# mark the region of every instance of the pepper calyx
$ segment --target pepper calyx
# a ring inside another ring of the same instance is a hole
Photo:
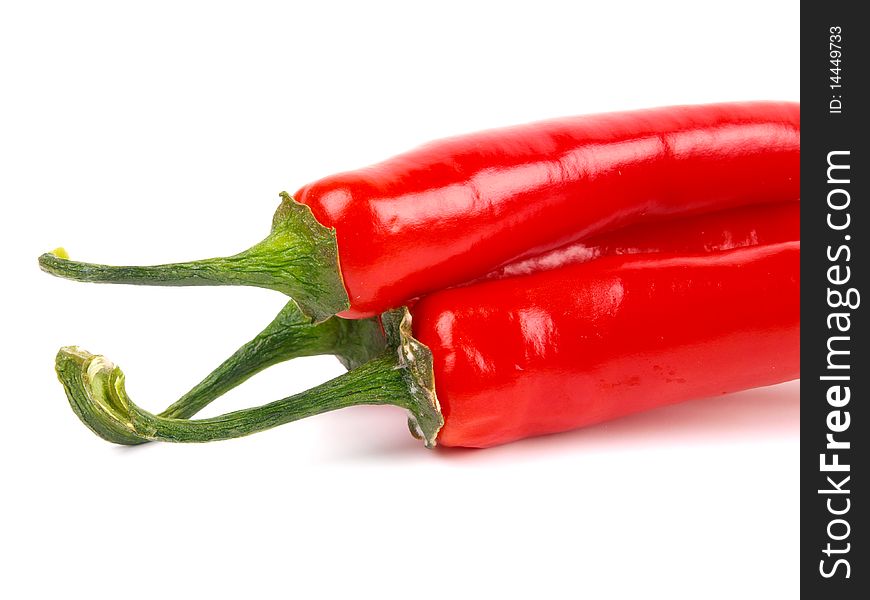
[[[408,426],[413,436],[422,440],[427,448],[435,447],[438,434],[445,423],[436,392],[432,352],[428,347],[413,336],[411,314],[407,307],[386,311],[380,316],[386,334],[388,347],[393,349],[397,358],[397,368],[402,371],[408,394],[402,405],[409,410]]]

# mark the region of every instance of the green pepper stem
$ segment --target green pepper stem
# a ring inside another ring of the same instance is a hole
[[[376,320],[347,320],[334,317],[320,323],[313,323],[311,319],[302,313],[294,301],[290,300],[268,326],[250,341],[245,344],[187,393],[160,414],[164,418],[189,419],[211,402],[259,372],[271,366],[296,357],[335,354],[350,369],[355,368],[383,352],[385,345],[385,339]]]
[[[125,392],[123,372],[104,357],[92,355],[75,347],[62,348],[57,356],[56,369],[74,411],[86,425],[103,438],[119,444],[137,444],[148,440],[178,442],[206,442],[240,437],[303,418],[350,406],[384,404],[399,406],[409,411],[412,431],[422,437],[427,447],[433,447],[443,421],[434,388],[431,354],[428,349],[410,336],[410,317],[407,312],[385,315],[384,322],[391,347],[380,356],[326,383],[296,395],[261,406],[206,419],[186,420],[155,415],[136,406]]]
[[[297,202],[284,192],[269,235],[266,239],[241,253],[228,257],[149,266],[111,266],[69,260],[62,248],[38,257],[41,270],[60,277],[84,282],[171,286],[240,285],[260,287],[280,291],[295,299],[305,313],[320,321],[349,307],[349,300],[341,279],[335,231],[319,224],[308,207]]]

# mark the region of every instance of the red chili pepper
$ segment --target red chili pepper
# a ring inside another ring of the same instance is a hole
[[[117,443],[139,443],[146,440],[207,441],[236,437],[323,412],[360,404],[393,404],[410,410],[413,427],[429,445],[486,447],[526,437],[576,428],[662,405],[786,381],[799,376],[799,241],[702,254],[643,254],[612,256],[551,270],[445,290],[421,299],[411,310],[388,311],[382,317],[390,346],[382,355],[319,387],[274,403],[213,418],[194,421],[156,416],[134,405],[124,390],[122,373],[109,362],[73,348],[60,350],[56,367],[75,411],[95,432]]]
[[[249,250],[232,257],[152,267],[113,267],[74,262],[49,253],[40,258],[41,267],[52,274],[85,281],[163,285],[255,285],[285,292],[319,320],[333,314],[354,318],[372,316],[424,294],[477,279],[504,265],[547,252],[586,237],[633,224],[762,203],[793,200],[799,197],[800,108],[796,103],[750,102],[676,107],[568,118],[485,132],[438,141],[370,167],[329,177],[300,188],[295,201],[286,195],[274,218],[271,236]]]
[[[799,241],[704,255],[644,255],[608,257],[573,267],[447,291],[424,298],[413,309],[414,336],[432,351],[436,389],[445,423],[437,438],[443,445],[486,447],[526,437],[576,428],[662,405],[782,382],[799,377]]]

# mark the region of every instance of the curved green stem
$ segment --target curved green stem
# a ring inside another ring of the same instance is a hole
[[[228,257],[150,266],[113,266],[80,262],[69,260],[62,248],[38,257],[41,270],[60,277],[84,282],[171,286],[238,285],[261,287],[283,292],[295,299],[303,310],[319,321],[348,308],[350,304],[341,277],[335,231],[319,224],[307,206],[297,203],[286,192],[281,194],[282,202],[275,215],[271,232],[265,240],[238,254]]]
[[[159,415],[164,417],[183,419],[190,418],[211,402],[259,372],[271,366],[297,357],[330,354],[336,354],[347,368],[352,369],[382,353],[385,347],[385,339],[376,319],[352,320],[331,318],[319,323],[313,323],[311,318],[302,313],[294,301],[290,300],[268,326],[254,338],[241,347],[202,381]]]
[[[380,356],[349,372],[310,390],[272,403],[207,419],[185,420],[154,415],[136,406],[126,393],[123,373],[104,357],[95,356],[76,348],[62,348],[58,354],[56,368],[73,409],[85,424],[104,439],[121,444],[136,444],[148,440],[179,442],[204,442],[240,437],[306,417],[350,406],[373,404],[388,404],[403,407],[409,411],[412,430],[422,437],[427,447],[433,447],[443,421],[434,388],[431,354],[428,349],[410,335],[410,316],[407,312],[395,311],[383,317],[391,347]]]

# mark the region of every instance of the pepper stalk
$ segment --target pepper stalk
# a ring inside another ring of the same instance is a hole
[[[266,328],[241,347],[192,389],[160,414],[165,417],[187,419],[193,416],[211,402],[266,368],[297,357],[332,354],[348,369],[354,369],[382,353],[387,345],[377,319],[350,320],[333,317],[317,324],[302,312],[294,301],[290,300]]]
[[[320,321],[351,307],[342,279],[335,230],[321,225],[307,206],[297,202],[285,191],[279,195],[282,201],[275,213],[270,233],[263,241],[234,256],[151,266],[112,266],[70,260],[63,247],[42,255],[38,259],[41,270],[59,277],[84,282],[164,286],[200,286],[241,285],[265,288],[281,292],[295,299],[306,314]]]
[[[350,406],[367,405],[395,405],[409,410],[409,429],[429,447],[434,447],[438,433],[444,421],[435,391],[431,351],[411,335],[411,315],[406,308],[383,313],[382,317],[387,343],[387,349],[377,357],[334,379],[301,393],[255,408],[245,409],[206,419],[191,420],[153,414],[138,407],[126,394],[123,372],[104,357],[92,354],[75,347],[63,347],[57,355],[56,370],[73,410],[90,429],[108,441],[129,445],[150,441],[187,442],[204,442],[237,438],[303,418]]]

